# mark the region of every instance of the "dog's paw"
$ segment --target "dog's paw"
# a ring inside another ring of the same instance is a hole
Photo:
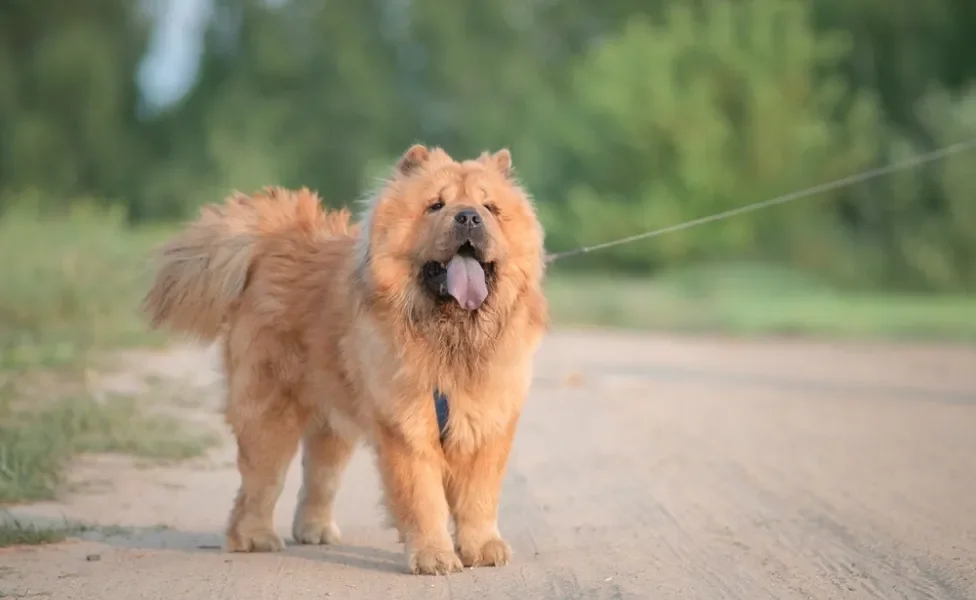
[[[435,575],[445,575],[463,570],[461,561],[453,550],[427,547],[412,552],[409,558],[409,566],[412,574]]]
[[[463,565],[467,567],[492,566],[502,566],[507,564],[511,561],[512,553],[511,546],[500,537],[489,539],[489,540],[480,545],[459,545],[458,551]]]
[[[277,552],[283,550],[285,546],[283,540],[271,530],[257,530],[244,534],[232,534],[228,536],[227,541],[228,550],[232,552]]]
[[[341,539],[341,534],[339,528],[333,520],[328,522],[314,522],[296,523],[293,529],[293,536],[296,542],[303,544],[324,545],[335,545],[340,543]]]

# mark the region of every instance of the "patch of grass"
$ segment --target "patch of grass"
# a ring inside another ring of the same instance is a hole
[[[121,213],[86,208],[82,204],[66,215],[41,217],[30,208],[8,210],[0,219],[0,253],[4,263],[0,271],[0,369],[7,370],[80,364],[92,349],[135,344],[155,344],[162,336],[149,332],[138,306],[150,275],[147,260],[152,249],[167,233],[165,229],[134,229],[126,226]]]
[[[49,544],[61,542],[70,536],[85,531],[83,526],[67,523],[54,525],[46,524],[26,523],[11,517],[0,516],[0,548],[12,546]]]
[[[169,232],[164,228],[128,228],[121,213],[77,204],[67,214],[42,216],[29,201],[5,212],[0,219],[0,254],[5,260],[0,272],[0,504],[51,499],[62,489],[64,469],[73,456],[89,452],[121,453],[155,459],[181,459],[197,456],[217,440],[211,435],[188,430],[186,424],[169,416],[148,413],[131,398],[92,396],[83,382],[81,370],[98,351],[133,345],[153,345],[164,336],[150,333],[139,305],[151,274],[148,261],[152,250]],[[41,532],[21,528],[10,530],[20,536],[56,535],[57,529]],[[48,384],[26,390],[22,383],[34,379]]]
[[[133,399],[110,397],[100,401],[84,393],[48,401],[24,401],[22,394],[17,394],[9,387],[0,390],[0,504],[54,499],[63,484],[63,471],[71,457],[85,452],[120,453],[155,459],[184,459],[200,455],[217,440],[211,433],[188,430],[185,424],[169,416],[145,414]]]
[[[842,292],[791,271],[757,266],[734,266],[693,269],[666,273],[654,278],[632,278],[576,275],[554,272],[546,284],[554,323],[558,325],[601,326],[687,332],[716,332],[740,335],[797,335],[824,337],[931,340],[976,342],[976,298],[961,296],[917,296],[877,293]]]
[[[36,545],[56,543],[63,541],[69,537],[89,536],[93,535],[99,539],[131,535],[135,531],[131,528],[116,526],[106,526],[63,520],[36,519],[32,518],[23,519],[4,511],[0,510],[0,548],[5,547],[23,545]],[[151,529],[159,531],[166,530],[162,525]]]

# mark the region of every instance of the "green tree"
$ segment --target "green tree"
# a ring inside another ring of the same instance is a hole
[[[888,120],[903,127],[925,128],[918,120],[916,105],[935,81],[958,91],[976,76],[976,63],[972,59],[976,51],[976,39],[970,34],[976,25],[976,5],[968,0],[929,0],[922,2],[911,0],[818,0],[812,4],[816,22],[822,29],[848,32],[853,43],[848,62],[838,65],[853,84],[876,91]]]
[[[925,169],[906,171],[880,182],[861,203],[863,218],[860,234],[874,241],[873,248],[883,254],[875,260],[882,265],[883,283],[890,287],[947,292],[976,291],[976,186],[976,172],[972,156],[962,155],[938,162]],[[915,116],[923,134],[894,130],[887,149],[891,161],[898,160],[939,147],[945,147],[964,139],[976,139],[976,85],[957,94],[935,87],[922,98]]]
[[[579,243],[592,243],[717,212],[855,172],[872,162],[880,129],[876,107],[870,95],[854,93],[834,72],[850,50],[845,36],[818,32],[811,27],[807,2],[789,0],[748,0],[736,4],[718,2],[705,11],[674,2],[659,23],[643,17],[630,18],[619,34],[593,47],[573,72],[571,95],[547,99],[538,143],[553,160],[539,167],[552,246],[564,248]],[[821,199],[621,248],[593,258],[596,263],[642,270],[691,259],[765,255],[814,269],[839,262],[838,224],[828,199]]]
[[[383,2],[293,0],[278,7],[259,0],[217,0],[215,18],[209,30],[198,83],[180,104],[158,119],[167,124],[158,142],[169,158],[140,212],[147,217],[175,214],[197,204],[216,200],[233,188],[248,190],[273,183],[318,188],[329,204],[350,203],[365,186],[367,165],[393,150],[392,138],[404,143],[409,137],[403,133],[412,120],[404,118],[396,103],[393,50],[380,34]]]
[[[0,4],[0,130],[0,180],[6,191],[33,188],[46,192],[51,201],[77,194],[91,194],[117,202],[138,186],[136,177],[145,155],[139,140],[136,110],[140,98],[133,77],[147,43],[149,21],[135,7],[136,3],[120,0],[98,0],[70,5],[52,0],[11,0]]]

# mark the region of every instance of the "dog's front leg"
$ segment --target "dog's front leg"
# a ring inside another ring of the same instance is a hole
[[[449,474],[447,481],[447,495],[456,526],[457,549],[464,566],[501,566],[511,561],[511,548],[500,535],[497,522],[500,491],[515,432],[516,421],[514,417],[509,426],[497,434],[486,438],[474,449],[459,448],[448,452]]]
[[[408,438],[403,429],[385,424],[378,427],[377,444],[378,464],[385,490],[386,502],[405,543],[409,568],[414,574],[444,574],[462,570],[462,565],[454,550],[448,525],[449,510],[443,485],[445,462],[436,438],[427,439],[422,436]]]

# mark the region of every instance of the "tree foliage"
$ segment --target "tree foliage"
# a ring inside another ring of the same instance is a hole
[[[99,0],[68,5],[52,0],[12,0],[0,4],[0,128],[0,185],[8,191],[36,187],[51,193],[52,202],[71,193],[96,193],[111,201],[120,201],[127,191],[139,185],[136,174],[143,151],[139,140],[137,114],[139,96],[133,78],[148,37],[148,23],[130,8],[129,3],[112,0]]]
[[[350,204],[410,142],[438,143],[459,156],[511,146],[520,177],[537,198],[553,251],[609,239],[762,200],[976,135],[976,5],[970,0],[694,0],[635,0],[459,3],[430,0],[215,0],[196,82],[184,98],[158,112],[148,112],[135,80],[154,24],[143,3],[115,0],[56,5],[53,0],[8,0],[0,8],[0,202],[31,189],[54,209],[76,197],[91,196],[125,208],[131,220],[178,219],[235,188],[245,190],[269,184],[314,186],[333,205]],[[976,185],[973,157],[965,156],[809,200],[594,255],[574,263],[577,267],[642,271],[699,261],[758,259],[814,271],[850,284],[932,290],[976,289]]]
[[[639,16],[628,21],[618,36],[593,49],[574,69],[570,93],[574,101],[562,110],[555,104],[540,143],[560,151],[547,192],[566,199],[563,204],[547,205],[549,222],[555,224],[553,241],[563,246],[580,240],[587,243],[696,218],[801,188],[865,168],[875,155],[880,122],[872,95],[852,89],[835,71],[846,57],[849,45],[844,35],[819,35],[809,26],[805,1],[750,0],[735,5],[724,3],[705,11],[677,3],[657,22]],[[653,243],[624,247],[599,261],[615,260],[638,269],[689,259],[762,251],[810,266],[838,258],[829,243],[837,216],[824,202],[802,204],[663,238]]]

